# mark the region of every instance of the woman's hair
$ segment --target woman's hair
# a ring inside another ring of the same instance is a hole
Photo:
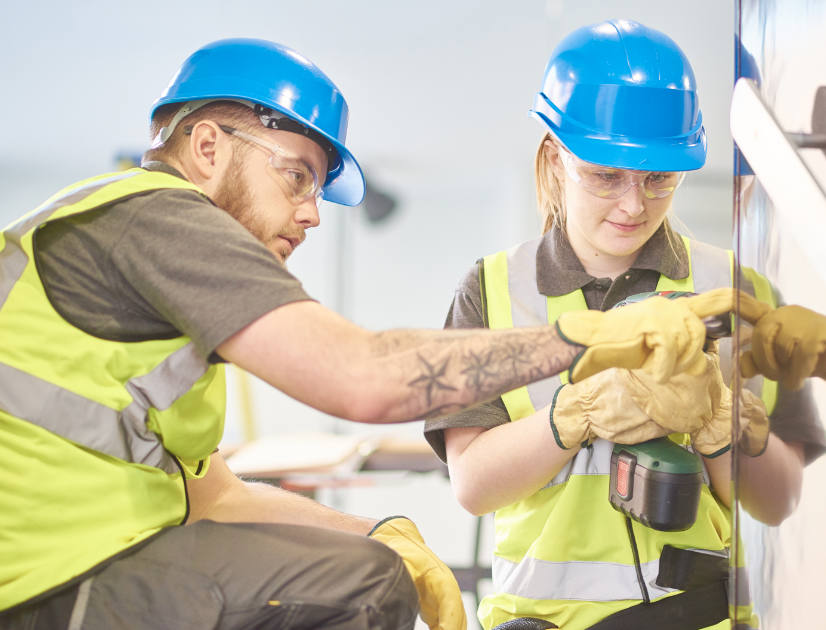
[[[551,144],[558,147],[557,142],[550,133],[546,133],[539,145],[535,160],[535,178],[538,208],[542,224],[542,234],[548,232],[555,223],[564,232],[565,224],[565,215],[563,193],[563,182],[559,180],[553,169],[547,144]]]

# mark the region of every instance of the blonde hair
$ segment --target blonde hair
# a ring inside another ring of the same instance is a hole
[[[535,180],[538,208],[542,225],[542,234],[546,233],[555,225],[564,232],[565,226],[565,214],[563,194],[564,193],[563,182],[559,179],[554,171],[549,153],[549,144],[559,148],[557,142],[550,133],[546,133],[539,145],[535,159]]]

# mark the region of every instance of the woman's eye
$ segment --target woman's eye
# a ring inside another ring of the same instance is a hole
[[[615,171],[599,171],[593,174],[601,181],[605,183],[613,183],[620,179],[621,175]]]

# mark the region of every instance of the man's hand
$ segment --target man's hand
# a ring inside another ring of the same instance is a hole
[[[657,296],[624,307],[603,312],[594,310],[565,312],[559,318],[555,324],[562,339],[585,347],[574,360],[570,369],[570,382],[578,382],[609,367],[634,369],[641,368],[648,372],[659,382],[663,382],[673,375],[682,372],[701,374],[705,368],[702,350],[706,335],[702,320],[687,306],[692,298],[672,300]]]
[[[418,592],[421,618],[431,630],[466,630],[467,621],[459,587],[451,570],[427,547],[414,523],[407,518],[398,516],[385,519],[375,526],[369,535],[385,544],[399,554],[412,578]]]
[[[826,377],[826,317],[804,307],[795,305],[786,305],[769,312],[753,322],[755,326],[752,334],[751,349],[743,353],[740,360],[740,368],[743,375],[748,378],[758,373],[783,384],[787,389],[796,390],[801,388],[806,378],[813,376]]]
[[[796,390],[801,388],[806,378],[813,376],[826,377],[826,316],[798,305],[787,305],[773,309],[768,305],[741,291],[739,295],[731,289],[718,289],[687,299],[692,310],[701,317],[720,313],[726,310],[736,310],[740,317],[754,326],[751,338],[751,349],[744,352],[739,359],[741,372],[747,379],[759,373],[783,384],[787,389]]]

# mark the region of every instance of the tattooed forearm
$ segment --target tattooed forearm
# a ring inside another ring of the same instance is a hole
[[[405,384],[415,392],[408,403],[417,409],[418,417],[437,417],[493,398],[509,390],[556,374],[568,367],[581,348],[560,340],[553,327],[538,329],[518,329],[507,331],[493,331],[484,335],[467,331],[444,331],[427,343],[411,343],[415,350],[415,365],[411,365]],[[379,347],[389,355],[406,345],[405,340],[398,338],[383,339]]]

